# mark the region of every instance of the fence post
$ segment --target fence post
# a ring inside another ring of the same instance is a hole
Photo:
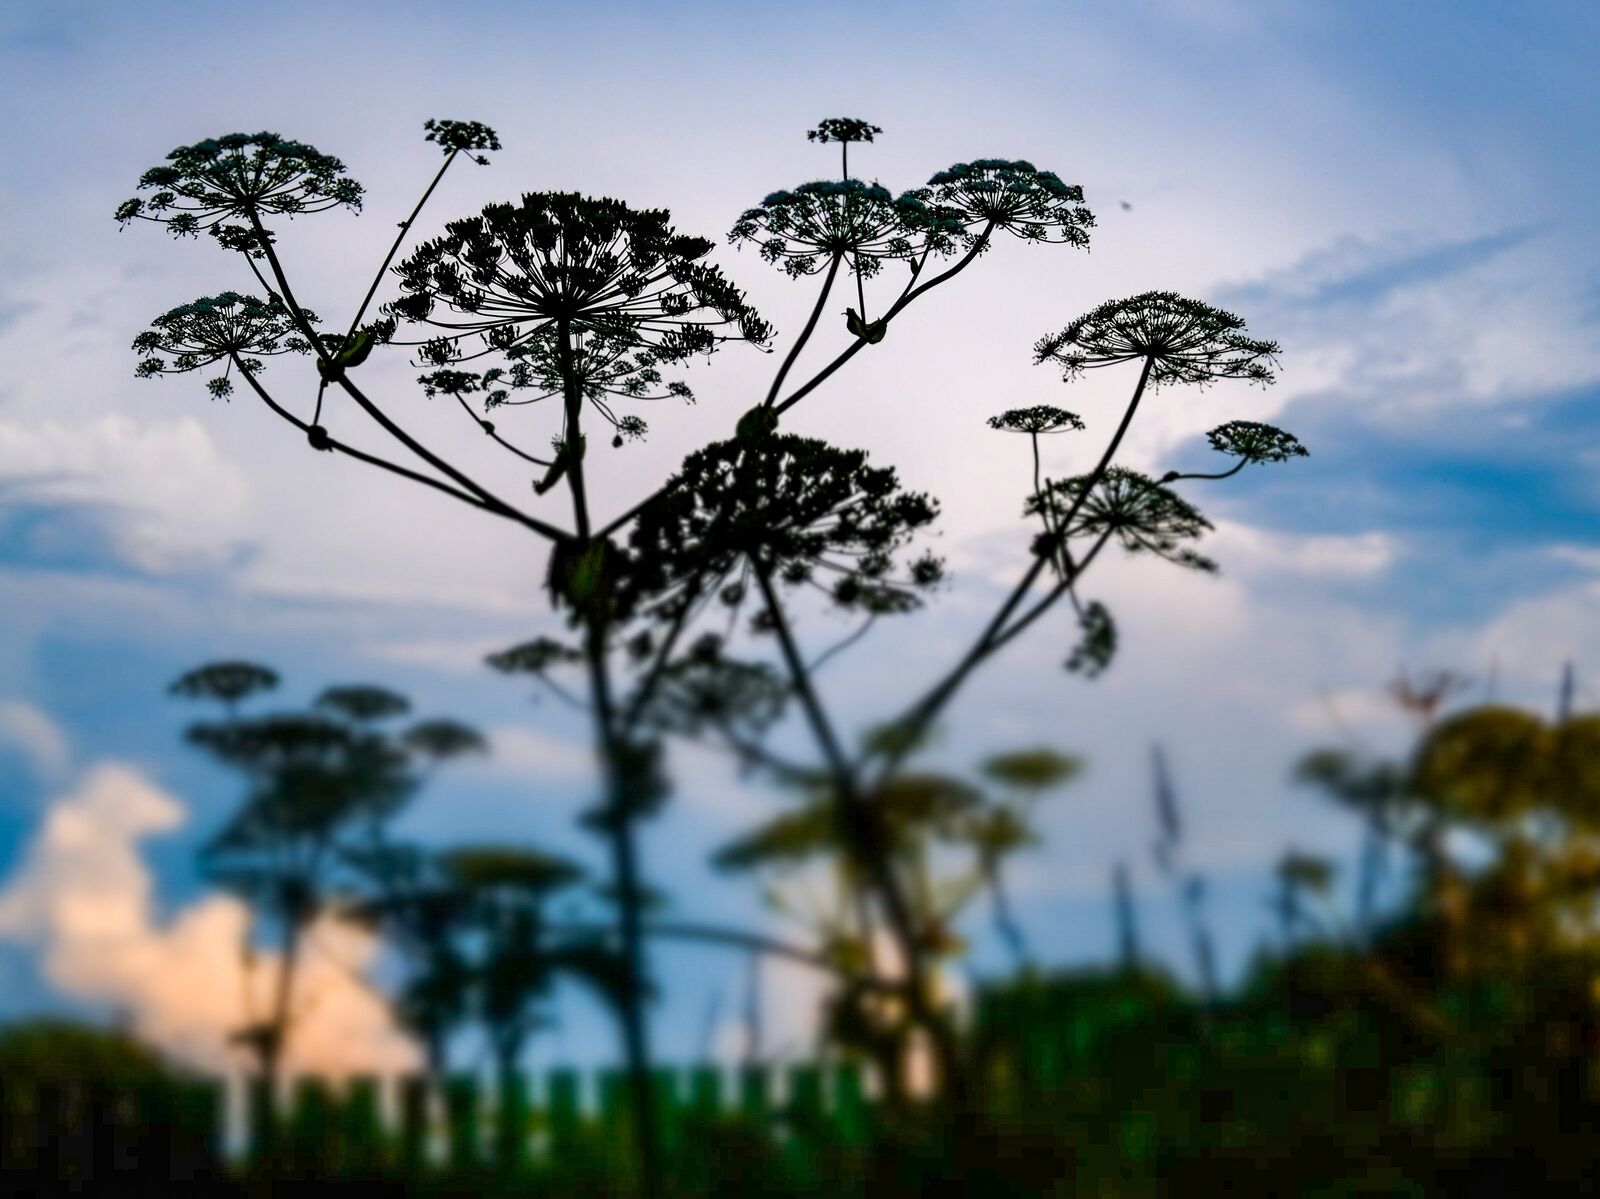
[[[657,1068],[652,1073],[651,1097],[656,1109],[656,1124],[658,1140],[664,1154],[670,1159],[678,1148],[682,1112],[681,1107],[677,1071],[671,1068]]]
[[[108,1189],[119,1174],[120,1160],[125,1141],[123,1111],[126,1091],[102,1082],[89,1084],[86,1094],[87,1149],[87,1177],[95,1189]]]
[[[833,1122],[840,1140],[849,1146],[859,1146],[867,1142],[869,1114],[861,1067],[858,1063],[848,1062],[837,1065],[834,1074],[834,1093]]]
[[[39,1182],[53,1184],[59,1194],[78,1189],[79,1176],[76,1167],[81,1164],[83,1155],[79,1145],[81,1138],[81,1113],[75,1100],[76,1085],[69,1079],[43,1079],[36,1086],[38,1110],[36,1163]]]
[[[336,1174],[333,1101],[329,1086],[325,1080],[312,1076],[302,1076],[296,1080],[289,1138],[289,1159],[295,1176],[305,1178],[325,1178]]]
[[[740,1114],[746,1119],[765,1127],[769,1124],[771,1112],[770,1081],[770,1072],[765,1066],[754,1065],[741,1067],[739,1104]]]
[[[509,1173],[519,1171],[526,1165],[531,1109],[527,1077],[522,1071],[516,1071],[502,1078],[499,1090],[495,1126],[495,1159],[499,1170]]]
[[[431,1165],[429,1112],[432,1088],[428,1076],[408,1073],[400,1078],[400,1138],[397,1157],[404,1177],[414,1178]]]
[[[812,1139],[822,1130],[823,1100],[821,1074],[816,1066],[805,1064],[792,1065],[788,1072],[788,1094],[785,1112],[790,1130]]]
[[[37,1122],[33,1115],[33,1095],[13,1079],[0,1075],[0,1177],[22,1177],[24,1170],[33,1165],[33,1146],[37,1140],[32,1127]]]
[[[693,1069],[690,1076],[689,1110],[697,1120],[708,1122],[717,1118],[722,1113],[722,1073],[714,1066],[701,1066]]]
[[[246,1093],[248,1137],[248,1159],[253,1169],[260,1169],[271,1165],[277,1156],[278,1126],[276,1099],[266,1079],[258,1077],[248,1079]]]
[[[341,1125],[342,1155],[345,1166],[359,1177],[370,1178],[382,1173],[384,1162],[382,1122],[379,1107],[379,1087],[376,1078],[369,1076],[354,1076],[349,1080],[344,1098]]]
[[[606,1171],[609,1178],[616,1179],[627,1178],[632,1167],[632,1133],[630,1117],[630,1089],[625,1071],[608,1067],[599,1074],[600,1115]]]
[[[448,1159],[452,1170],[470,1169],[480,1165],[482,1153],[478,1079],[472,1075],[458,1074],[450,1077],[446,1082],[445,1097],[448,1132]]]
[[[209,1078],[196,1081],[185,1089],[183,1123],[186,1133],[186,1170],[180,1177],[213,1180],[223,1171],[226,1092],[222,1079]]]
[[[581,1112],[579,1098],[579,1080],[575,1071],[568,1069],[555,1069],[548,1073],[547,1109],[550,1134],[548,1157],[554,1162],[570,1161],[575,1153],[581,1121]]]

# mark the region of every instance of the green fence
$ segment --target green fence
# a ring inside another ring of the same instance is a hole
[[[627,1171],[631,1158],[630,1091],[620,1070],[559,1070],[514,1076],[503,1090],[475,1075],[457,1074],[434,1082],[417,1074],[386,1078],[358,1076],[337,1084],[318,1077],[292,1078],[273,1104],[258,1079],[118,1091],[62,1078],[38,1085],[0,1081],[0,1178],[49,1177],[70,1191],[115,1178],[200,1179],[270,1165],[274,1173],[303,1178],[490,1172],[503,1176],[552,1169],[610,1178]],[[858,1067],[801,1065],[787,1067],[658,1069],[651,1087],[665,1154],[682,1169],[693,1168],[693,1158],[737,1130],[778,1157],[811,1158],[821,1148],[863,1146],[868,1139],[873,1107]]]

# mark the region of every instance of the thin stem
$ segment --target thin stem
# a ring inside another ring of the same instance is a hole
[[[831,258],[828,270],[816,302],[806,324],[777,372],[763,403],[764,407],[772,407],[785,379],[804,346],[816,328],[825,303],[833,285],[843,256],[836,252]]]
[[[659,684],[669,660],[670,655],[687,623],[691,605],[685,601],[675,618],[642,684],[630,699],[620,726],[624,736],[632,732]]]
[[[1229,470],[1218,473],[1183,473],[1172,471],[1163,476],[1160,481],[1163,485],[1173,482],[1189,480],[1219,480],[1228,478],[1240,472],[1248,464],[1250,460],[1241,458],[1239,462]]]
[[[898,746],[887,754],[878,779],[878,785],[891,776],[912,745],[952,697],[971,672],[994,648],[993,643],[1014,611],[1030,591],[1046,563],[1055,560],[1053,554],[1038,555],[974,644],[952,670],[921,700],[914,705],[902,722],[907,733]],[[1154,360],[1147,357],[1136,388],[1118,427],[1096,466],[1058,527],[1062,536],[1106,470],[1127,432],[1147,385]],[[1074,580],[1082,574],[1085,563],[1079,563],[1071,576]]]
[[[801,655],[765,567],[757,562],[753,570],[778,636],[781,649],[795,687],[815,736],[839,782],[854,795],[854,774],[811,682],[809,671]]]
[[[793,945],[767,935],[696,922],[647,922],[640,927],[647,937],[720,945],[797,962],[834,976],[855,977],[825,954]],[[569,932],[604,931],[601,927],[580,923],[552,924],[551,932]],[[895,989],[893,985],[879,980],[860,980],[869,988],[887,991]]]
[[[969,264],[985,246],[993,227],[991,222],[974,242],[972,248],[951,268],[918,286],[914,283],[920,271],[920,263],[916,265],[906,289],[880,320],[879,324],[885,324],[923,293],[955,276]],[[814,377],[780,404],[773,405],[772,400],[779,388],[776,383],[764,404],[780,414],[797,403],[839,369],[867,343],[864,338],[858,339]],[[603,528],[601,535],[608,536],[625,525],[656,501],[673,490],[678,485],[674,480],[630,508]],[[821,310],[826,291],[819,299],[811,320],[813,326]],[[780,371],[779,384],[788,367],[787,363]],[[801,341],[791,351],[791,358],[797,354]]]
[[[1021,633],[1056,602],[1061,595],[1070,591],[1110,538],[1112,532],[1108,529],[1096,542],[1087,555],[1075,565],[1069,577],[1065,577],[1032,608],[1009,627],[995,637],[988,648],[987,656],[997,651]]]
[[[953,1086],[960,1087],[958,1054],[951,1029],[932,1005],[922,931],[893,868],[882,825],[869,801],[861,794],[852,767],[844,755],[816,693],[766,569],[757,561],[752,565],[787,666],[813,732],[832,770],[839,815],[879,895],[903,957],[907,976],[903,996],[918,1023],[931,1035],[938,1050],[941,1066]]]
[[[757,742],[740,736],[725,724],[718,724],[718,730],[729,749],[747,763],[753,763],[764,767],[780,778],[796,782],[804,782],[814,779],[817,772],[813,769],[805,768],[780,757]]]
[[[986,245],[992,223],[975,241],[967,253],[952,267],[922,284],[909,287],[879,320],[884,325],[922,294],[955,276],[967,267]],[[854,343],[841,353],[826,367],[775,408],[780,414],[797,403],[839,369],[862,348],[869,343],[859,336]]]
[[[862,638],[870,630],[878,615],[874,613],[865,620],[860,627],[826,650],[810,663],[809,670],[814,674],[820,666]]]
[[[517,514],[499,509],[472,495],[457,490],[444,483],[397,464],[362,451],[330,437],[327,442],[330,449],[434,489],[459,501],[501,517],[521,523]],[[309,432],[310,426],[276,402],[252,375],[240,370],[249,385],[273,412],[303,432]]]
[[[458,394],[456,398],[465,412],[473,419],[488,436],[514,455],[532,464],[547,468],[552,465],[550,461],[538,458],[523,451],[503,438],[489,426],[490,423],[479,417],[472,409],[463,396]]]
[[[558,343],[559,365],[563,384],[565,416],[564,442],[567,459],[567,476],[572,496],[577,535],[580,541],[588,541],[590,526],[583,473],[583,444],[580,424],[582,401],[581,386],[575,372],[570,324],[564,316],[558,322]]]
[[[563,540],[567,534],[553,526],[517,511],[422,445],[391,420],[349,380],[342,370],[338,375],[338,382],[361,407],[389,433],[419,457],[469,491],[477,495],[489,506],[552,540]],[[321,341],[304,316],[288,282],[284,271],[257,213],[252,209],[248,215],[261,243],[292,320],[298,330],[316,351],[319,362],[326,361],[321,352]]]
[[[410,214],[399,226],[400,231],[390,248],[352,320],[346,337],[353,335],[361,319],[371,302],[377,289],[412,225],[444,176],[459,154],[461,150],[452,150]]]
[[[632,827],[633,815],[621,805],[623,786],[617,770],[622,747],[617,743],[614,706],[605,658],[604,631],[600,621],[591,619],[584,648],[595,712],[596,746],[607,776],[606,785],[614,822],[610,832],[613,872],[617,894],[618,928],[628,984],[621,1013],[642,1187],[647,1199],[652,1199],[658,1190],[656,1123],[650,1073],[648,1030],[643,1011],[645,968],[640,911],[640,878]]]
[[[553,541],[565,540],[569,534],[555,526],[519,511],[503,501],[447,462],[430,451],[389,418],[342,373],[338,379],[339,384],[362,408],[388,432],[414,453],[485,500],[487,506]]]

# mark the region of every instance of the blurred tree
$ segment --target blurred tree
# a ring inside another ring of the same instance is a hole
[[[308,930],[315,920],[348,902],[351,884],[344,870],[351,848],[376,844],[384,826],[414,795],[424,770],[445,759],[485,748],[481,738],[465,726],[436,719],[397,732],[385,726],[409,710],[409,702],[395,693],[369,686],[329,688],[308,710],[242,716],[238,703],[276,683],[273,672],[235,662],[204,666],[180,678],[172,687],[174,694],[223,702],[227,715],[222,722],[198,722],[188,729],[187,740],[243,776],[247,790],[243,805],[201,849],[201,865],[209,881],[244,900],[256,924],[244,946],[247,1022],[235,1038],[253,1054],[270,1092],[276,1094],[284,1051],[296,1017],[295,983]],[[259,925],[276,930],[279,961],[266,1008],[257,1015],[252,983]]]

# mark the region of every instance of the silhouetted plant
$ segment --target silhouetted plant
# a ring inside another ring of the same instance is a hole
[[[554,983],[563,976],[591,986],[611,1007],[627,1003],[630,984],[626,961],[592,933],[578,936],[553,926],[547,910],[557,897],[582,881],[584,871],[568,860],[535,849],[485,845],[452,847],[435,856],[444,893],[459,898],[458,920],[445,936],[463,963],[472,1012],[483,1025],[493,1053],[502,1095],[507,1094],[529,1036],[549,1024],[548,1003]]]
[[[840,608],[874,614],[909,610],[919,604],[918,593],[943,579],[941,563],[926,553],[895,574],[895,554],[937,516],[937,505],[927,495],[900,491],[894,469],[867,467],[865,452],[839,450],[819,440],[774,434],[753,442],[718,442],[688,457],[661,500],[639,516],[628,545],[631,557],[622,577],[624,611],[640,610],[663,621],[680,623],[713,596],[737,609],[753,582],[764,595],[773,584],[817,586]]]
[[[1407,804],[1415,801],[1407,795],[1405,772],[1398,764],[1368,760],[1348,750],[1322,750],[1308,755],[1297,765],[1296,778],[1316,786],[1358,817],[1365,829],[1357,886],[1356,926],[1363,939],[1370,940],[1375,928],[1380,888],[1389,873],[1392,848],[1405,831]]]
[[[610,844],[620,946],[630,981],[621,1012],[645,1189],[657,1186],[645,1023],[641,872],[634,825],[666,799],[661,738],[667,731],[734,733],[743,760],[774,765],[759,728],[705,702],[709,669],[697,620],[750,599],[758,607],[752,625],[781,660],[784,691],[809,727],[823,765],[795,764],[790,779],[826,780],[820,792],[906,968],[899,995],[909,1022],[931,1037],[959,1109],[963,1082],[950,1015],[934,999],[926,959],[940,939],[917,912],[890,814],[902,763],[974,670],[1065,597],[1075,606],[1085,638],[1068,663],[1093,673],[1108,664],[1117,636],[1104,605],[1077,596],[1082,573],[1110,540],[1194,566],[1210,565],[1186,544],[1207,527],[1201,515],[1162,483],[1110,468],[1146,387],[1234,379],[1270,383],[1274,344],[1246,337],[1240,317],[1159,291],[1103,306],[1039,344],[1036,356],[1068,374],[1125,361],[1143,364],[1132,400],[1094,468],[1059,483],[1036,478],[1025,513],[1042,524],[1021,579],[967,653],[890,726],[896,733],[848,755],[814,679],[819,666],[883,615],[910,610],[943,576],[933,556],[895,563],[938,511],[931,497],[901,490],[892,469],[867,466],[864,455],[777,431],[781,418],[866,348],[879,345],[912,302],[965,271],[1001,233],[1083,249],[1094,221],[1079,188],[1025,161],[975,158],[898,194],[851,177],[847,153],[882,132],[859,118],[831,118],[811,131],[811,140],[841,147],[841,179],[777,191],[734,222],[732,241],[750,241],[797,280],[820,275],[815,303],[764,393],[736,423],[735,436],[691,455],[661,487],[605,524],[593,512],[584,468],[587,408],[609,424],[614,445],[644,435],[643,422],[617,405],[688,392],[661,372],[733,339],[764,346],[773,332],[719,271],[703,261],[712,243],[676,232],[665,212],[545,190],[450,223],[395,268],[400,290],[378,321],[361,323],[420,212],[457,156],[481,161],[499,142],[491,129],[469,122],[430,122],[425,131],[446,159],[408,218],[343,335],[320,334],[296,299],[269,219],[360,203],[338,160],[272,135],[238,135],[181,149],[140,183],[157,194],[120,208],[118,219],[154,218],[183,233],[208,227],[267,291],[241,330],[244,299],[220,314],[214,304],[192,342],[159,324],[142,355],[174,354],[161,372],[225,363],[268,408],[305,434],[313,449],[352,457],[531,531],[550,542],[549,592],[576,633],[571,647],[544,638],[490,659],[499,669],[528,673],[591,711],[605,794],[586,819]],[[571,497],[571,528],[509,502],[410,432],[354,379],[371,355],[390,342],[416,349],[425,393],[455,401],[495,449],[540,472],[530,480],[536,497],[564,482]],[[802,583],[822,587],[834,604],[862,614],[863,626],[830,651],[808,658],[794,630],[793,594]],[[856,306],[845,310],[844,345],[796,386],[788,378],[815,335],[841,269],[855,278]],[[305,415],[267,390],[254,363],[279,348],[315,357],[314,397]],[[488,416],[558,395],[563,409],[549,458],[528,452]],[[343,429],[357,409],[421,463],[413,467],[357,445]],[[1077,417],[1041,406],[1002,415],[994,427],[1038,434],[1078,428]],[[1234,428],[1221,447],[1253,462],[1290,457],[1289,441],[1252,439]],[[584,695],[551,677],[568,663],[585,677]],[[719,685],[757,685],[755,674],[724,671]],[[658,692],[677,687],[675,715],[664,719]],[[421,338],[399,342],[400,323],[420,327]]]
[[[455,722],[431,721],[394,734],[378,726],[410,710],[408,701],[393,692],[370,686],[334,687],[324,691],[310,710],[240,716],[238,702],[277,684],[276,673],[249,663],[223,661],[186,673],[170,687],[174,694],[224,703],[228,716],[223,722],[199,722],[188,728],[188,740],[243,776],[247,786],[245,802],[201,850],[201,864],[209,882],[237,895],[248,907],[256,925],[245,948],[247,963],[254,960],[253,942],[263,926],[277,932],[279,962],[267,1007],[259,1015],[253,1010],[252,977],[246,977],[246,1024],[236,1038],[254,1054],[264,1081],[275,1093],[285,1046],[295,1024],[295,984],[307,931],[317,918],[336,909],[348,889],[342,871],[352,848],[373,844],[383,826],[412,798],[426,768],[439,761],[483,748],[481,737]]]
[[[982,764],[983,775],[1006,791],[1003,798],[992,802],[973,820],[970,836],[979,853],[980,866],[993,901],[996,928],[1010,948],[1019,966],[1027,964],[1028,954],[1025,938],[1015,916],[1003,878],[1003,864],[1010,855],[1039,841],[1034,824],[1034,809],[1046,793],[1074,779],[1082,769],[1082,760],[1046,748],[995,754]]]
[[[1275,870],[1279,888],[1275,904],[1280,923],[1282,939],[1286,954],[1294,946],[1296,934],[1304,927],[1318,928],[1317,921],[1307,909],[1306,898],[1325,899],[1330,895],[1335,873],[1333,864],[1320,856],[1289,850],[1280,859]]]
[[[1163,749],[1158,745],[1152,747],[1151,759],[1158,834],[1153,846],[1153,856],[1161,873],[1172,882],[1177,891],[1195,960],[1196,973],[1208,1008],[1215,1009],[1221,999],[1221,986],[1216,959],[1215,944],[1205,913],[1206,880],[1198,871],[1182,869],[1177,855],[1183,841],[1184,828],[1178,805],[1177,790]]]
[[[122,225],[136,219],[165,224],[174,236],[193,235],[206,228],[227,248],[241,248],[230,244],[230,228],[222,222],[240,218],[251,221],[263,214],[293,216],[342,206],[359,209],[363,192],[361,185],[345,176],[342,162],[309,146],[268,133],[234,134],[174,149],[168,156],[168,164],[151,168],[139,179],[139,190],[152,192],[148,197],[130,199],[117,208],[116,217]]]
[[[1153,291],[1101,305],[1065,327],[1060,333],[1040,340],[1034,348],[1038,361],[1055,361],[1069,381],[1086,370],[1128,363],[1143,363],[1145,384],[1155,388],[1168,383],[1205,384],[1225,379],[1241,379],[1262,384],[1274,381],[1270,366],[1279,348],[1274,342],[1250,338],[1244,334],[1245,321],[1232,313],[1168,292]]]
[[[310,344],[295,332],[296,324],[276,295],[265,301],[229,291],[173,309],[152,322],[152,329],[139,335],[132,345],[141,356],[136,372],[141,378],[168,373],[184,373],[222,362],[225,372],[206,381],[212,396],[225,398],[234,392],[230,372],[235,365],[240,371],[255,374],[263,368],[260,357],[309,352]],[[305,320],[314,321],[312,314],[301,312]]]

